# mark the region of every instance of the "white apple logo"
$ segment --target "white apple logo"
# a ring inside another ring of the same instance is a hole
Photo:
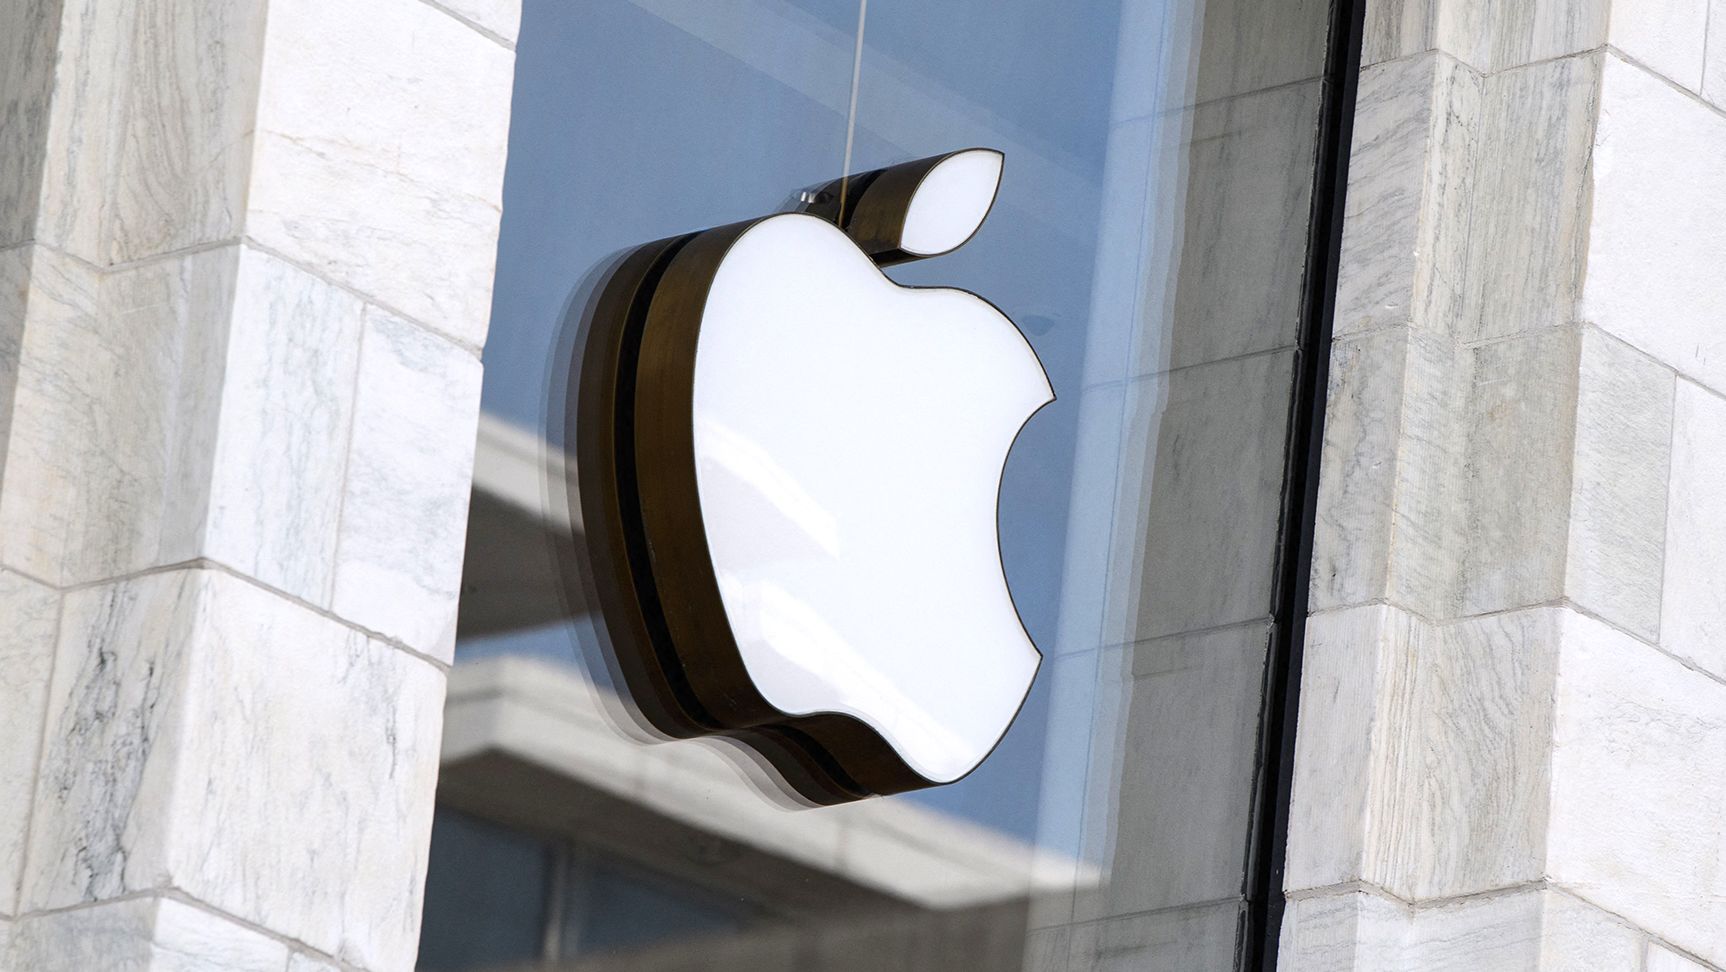
[[[1019,621],[1005,581],[997,536],[998,491],[1005,458],[1020,429],[1054,394],[1036,355],[1014,324],[988,301],[960,289],[900,287],[877,264],[952,251],[975,233],[992,204],[1003,166],[999,152],[974,149],[900,167],[915,177],[862,186],[858,208],[888,206],[887,232],[796,212],[696,234],[670,262],[645,318],[633,422],[640,467],[639,502],[654,588],[678,657],[716,726],[732,729],[838,714],[864,724],[920,781],[900,788],[951,782],[973,770],[998,743],[1021,706],[1042,658]],[[744,676],[703,689],[704,670],[730,664],[732,648]],[[653,456],[669,439],[676,471],[660,475]],[[822,742],[841,768],[865,757],[837,751],[850,743]],[[725,617],[696,609],[714,588]],[[687,509],[690,475],[699,513]],[[708,664],[721,641],[726,659]]]

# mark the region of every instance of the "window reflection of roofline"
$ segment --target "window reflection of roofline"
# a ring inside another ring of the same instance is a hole
[[[646,864],[676,877],[769,901],[791,912],[828,913],[848,900],[879,908],[959,908],[1057,893],[1098,883],[1096,868],[981,825],[906,801],[874,800],[841,807],[792,812],[765,797],[737,766],[713,745],[693,740],[655,746],[629,736],[606,709],[618,700],[567,665],[529,657],[505,656],[456,665],[450,674],[439,798],[456,808],[536,831],[591,841],[599,849]],[[708,848],[697,862],[686,852],[694,845]]]

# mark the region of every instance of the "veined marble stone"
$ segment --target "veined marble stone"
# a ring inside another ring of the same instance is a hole
[[[165,499],[200,479],[213,427],[185,401],[218,386],[222,333],[233,291],[234,248],[201,251],[105,273],[44,246],[31,247],[29,283],[0,510],[0,545],[9,564],[61,585],[120,575],[159,563],[164,535],[184,525],[165,523]]]
[[[1475,203],[1475,145],[1479,135],[1483,79],[1446,54],[1436,52],[1364,68],[1359,82],[1334,327],[1337,336],[1405,323],[1435,334],[1458,334],[1466,317],[1466,260],[1471,239],[1465,214]]]
[[[511,45],[516,41],[522,16],[522,0],[436,0],[437,4]]]
[[[195,906],[173,899],[148,896],[22,919],[17,925],[6,968],[37,972],[282,972],[289,960],[287,945]]]
[[[1385,0],[1367,7],[1362,63],[1374,64],[1425,51],[1440,50],[1458,58],[1476,71],[1495,72],[1596,48],[1607,40],[1608,3],[1604,0],[1527,0],[1513,4],[1479,0]]]
[[[1701,89],[1709,24],[1709,0],[1611,0],[1608,39],[1613,46],[1677,85],[1698,93]]]
[[[399,646],[447,655],[471,466],[481,344],[490,298],[519,0],[337,2],[333,0],[21,1],[0,14],[0,114],[6,121],[0,173],[0,563],[71,592],[56,594],[1,569],[0,768],[13,783],[1,796],[0,883],[9,969],[267,970],[299,967],[394,970],[412,965],[434,789],[444,679],[440,664]],[[386,604],[393,615],[335,618],[338,577],[346,604]],[[415,322],[367,325],[387,305]],[[388,385],[362,392],[362,375]]]
[[[471,482],[481,379],[481,364],[473,355],[438,336],[384,312],[368,308],[354,411],[354,427],[347,465],[347,494],[342,509],[332,606],[338,614],[446,662],[453,656],[455,624]]]
[[[1703,69],[1701,93],[1706,100],[1718,109],[1726,110],[1726,0],[1711,0],[1708,17],[1708,33],[1705,47],[1706,57]]]
[[[1475,148],[1474,199],[1468,215],[1468,319],[1457,335],[1464,340],[1489,339],[1575,323],[1590,235],[1588,178],[1600,90],[1601,54],[1591,53],[1533,64],[1488,77],[1483,84],[1482,111]],[[1591,265],[1586,277],[1591,287],[1595,275]],[[1445,213],[1437,218],[1456,220],[1459,216]]]
[[[116,5],[102,0],[65,0],[60,24],[56,86],[49,128],[37,238],[100,266],[137,260],[199,244],[234,238],[241,232],[263,33],[263,4],[208,0],[140,0]]]
[[[433,666],[224,572],[188,570],[159,573],[68,594],[60,635],[25,891],[29,909],[60,908],[154,888],[173,886],[213,906],[366,968],[402,968],[417,946],[419,899],[435,781],[444,676]]]
[[[1542,603],[1563,595],[1575,452],[1576,406],[1580,376],[1581,337],[1577,330],[1552,328],[1480,347],[1468,355],[1469,370],[1452,380],[1466,380],[1466,444],[1461,456],[1466,477],[1462,504],[1445,512],[1463,520],[1457,594],[1449,616],[1467,616]]]
[[[1658,640],[1661,621],[1661,592],[1667,530],[1667,478],[1672,459],[1674,426],[1674,376],[1668,368],[1594,327],[1582,332],[1564,592],[1575,602],[1652,642]],[[1697,540],[1707,545],[1717,534],[1702,529]]]
[[[1547,875],[1580,895],[1716,965],[1726,964],[1726,836],[1721,827],[1721,807],[1726,805],[1726,685],[1592,618],[1565,612],[1551,760],[1551,822],[1547,842]]]
[[[1285,886],[1297,890],[1364,880],[1407,900],[1453,897],[1539,880],[1543,872],[1548,790],[1547,754],[1553,726],[1552,691],[1558,655],[1558,611],[1544,607],[1435,626],[1394,608],[1378,605],[1317,614],[1309,620]]]
[[[1711,972],[1703,965],[1660,945],[1651,944],[1646,959],[1645,972]]]
[[[1289,921],[1285,922],[1278,965],[1293,972],[1476,972],[1487,969],[1526,972],[1599,972],[1637,969],[1642,947],[1641,935],[1617,919],[1559,890],[1542,888],[1412,908],[1370,892],[1350,891],[1291,900]]]
[[[246,232],[262,245],[474,348],[483,344],[489,318],[514,61],[511,51],[422,0],[371,0],[362,4],[321,0],[271,0],[265,37],[265,61],[247,203]]]
[[[315,604],[330,603],[338,521],[342,501],[364,304],[347,292],[249,247],[236,244],[103,273],[43,246],[7,252],[6,266],[28,260],[15,405],[0,429],[11,431],[0,501],[0,555],[33,574],[67,585],[207,556]]]
[[[1465,474],[1468,355],[1446,339],[1418,328],[1393,328],[1337,340],[1333,345],[1312,576],[1311,607],[1317,610],[1388,600],[1428,617],[1445,617],[1454,611],[1460,555],[1470,523],[1460,514],[1468,484]]]
[[[9,571],[0,570],[0,615],[6,630],[0,636],[0,780],[6,781],[0,791],[0,843],[0,915],[19,914],[18,890],[24,858],[25,826],[33,793],[52,666],[59,608],[59,593]]]
[[[59,0],[18,0],[0,8],[0,64],[6,65],[4,79],[0,84],[0,118],[6,119],[7,135],[0,144],[0,216],[0,247],[16,246],[34,238],[41,183],[61,7]]]
[[[189,470],[167,493],[168,517],[180,527],[165,537],[161,562],[176,564],[202,555],[310,602],[327,605],[331,596],[339,515],[348,486],[346,453],[352,424],[364,305],[355,296],[268,254],[240,246],[227,334],[215,377],[203,386],[184,380],[179,391],[181,415],[203,414],[210,433],[180,444],[192,455],[178,467]]]
[[[1582,317],[1716,392],[1726,391],[1726,288],[1720,286],[1721,267],[1726,265],[1726,115],[1679,91],[1641,67],[1606,55],[1598,131],[1593,138],[1593,215],[1588,241],[1588,271],[1582,294]]]
[[[1721,530],[1726,521],[1726,400],[1690,382],[1679,381],[1672,424],[1674,436],[1665,545],[1663,613],[1659,631],[1659,643],[1669,651],[1711,673],[1726,679],[1726,533]]]

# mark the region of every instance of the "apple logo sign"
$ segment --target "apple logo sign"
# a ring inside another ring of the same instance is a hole
[[[589,553],[588,594],[600,610],[614,672],[651,725],[672,736],[727,735],[749,744],[803,797],[826,804],[950,783],[977,767],[1006,733],[1042,660],[1013,606],[1001,563],[996,514],[1003,465],[1020,428],[1054,396],[1038,357],[1014,324],[985,299],[958,289],[899,286],[880,267],[953,251],[974,235],[992,206],[1002,172],[1001,152],[974,148],[858,175],[810,195],[808,208],[642,245],[621,257],[585,306],[582,362],[568,410],[577,456],[579,500]]]

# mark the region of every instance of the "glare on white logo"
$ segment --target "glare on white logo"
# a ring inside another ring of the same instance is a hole
[[[1000,477],[1007,453],[1023,424],[1054,396],[1036,356],[1015,326],[986,300],[958,289],[900,287],[879,266],[951,251],[975,233],[992,204],[1001,173],[1002,155],[980,148],[855,176],[813,212],[783,214],[647,245],[622,262],[593,309],[577,413],[584,508],[607,626],[626,679],[654,722],[675,735],[723,732],[756,745],[802,793],[826,803],[950,782],[977,767],[1002,737],[1025,697],[1041,659],[1014,610],[1002,570],[996,524]]]

